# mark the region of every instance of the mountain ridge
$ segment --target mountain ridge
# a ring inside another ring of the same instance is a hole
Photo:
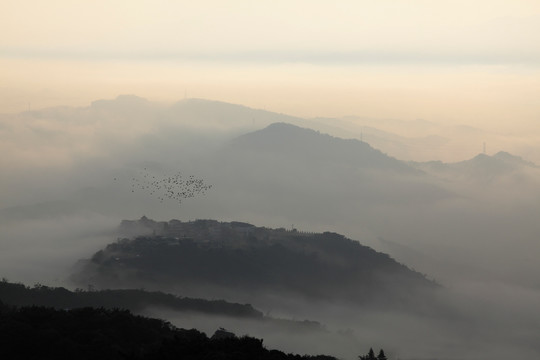
[[[401,171],[415,172],[403,162],[387,155],[364,142],[357,139],[343,139],[308,128],[304,128],[293,124],[280,122],[273,123],[262,129],[242,135],[233,140],[229,146],[236,148],[252,147],[251,151],[255,150],[263,152],[275,151],[281,153],[288,153],[292,156],[298,155],[305,158],[316,157],[325,161],[331,161],[344,162],[349,161],[364,167],[368,166],[393,169]],[[330,156],[324,155],[330,146],[336,152]]]

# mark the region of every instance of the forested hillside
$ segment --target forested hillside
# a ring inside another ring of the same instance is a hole
[[[70,310],[60,310],[37,306],[17,308],[11,307],[0,302],[0,358],[7,359],[111,359],[258,359],[313,359],[328,360],[336,358],[328,356],[302,356],[287,354],[277,350],[269,350],[264,347],[261,340],[246,336],[238,338],[233,333],[226,337],[215,336],[211,338],[194,329],[190,330],[180,329],[165,321],[133,315],[127,310],[96,308],[81,308]]]
[[[220,315],[261,319],[263,314],[248,304],[229,303],[223,300],[210,300],[182,297],[160,292],[150,292],[138,289],[98,290],[91,289],[87,290],[78,289],[74,292],[62,287],[51,287],[39,284],[29,287],[22,284],[11,283],[5,280],[0,282],[0,300],[5,304],[16,306],[43,306],[64,309],[87,307],[98,307],[127,309],[134,312],[140,312],[149,307],[158,307],[183,312],[197,312],[215,315]]]
[[[390,304],[406,300],[418,290],[437,287],[434,283],[384,254],[335,233],[306,233],[293,230],[263,228],[240,222],[225,223],[212,220],[156,222],[145,217],[137,221],[124,221],[122,227],[123,232],[145,231],[153,234],[120,239],[94,254],[73,277],[79,284],[90,284],[102,288],[109,288],[129,286],[146,286],[164,288],[180,285],[185,289],[201,286],[255,291],[278,290],[319,299],[338,299],[366,303]]]

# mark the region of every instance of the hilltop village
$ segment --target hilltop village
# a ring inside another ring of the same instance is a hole
[[[386,254],[381,253],[337,233],[309,233],[291,229],[271,229],[240,222],[221,222],[214,220],[178,221],[158,222],[143,216],[139,220],[121,222],[119,238],[82,263],[73,280],[81,284],[93,284],[100,288],[144,287],[164,291],[173,291],[180,286],[184,294],[212,293],[223,298],[243,291],[253,296],[270,292],[284,294],[292,294],[315,299],[328,299],[377,304],[409,303],[418,289],[435,289],[437,285],[422,275],[397,262]],[[250,298],[249,302],[258,303],[261,299]]]
[[[235,221],[229,222],[220,222],[216,220],[197,220],[185,222],[175,219],[168,221],[156,221],[143,216],[137,220],[123,220],[120,225],[119,232],[122,236],[132,237],[141,236],[151,236],[155,238],[162,238],[165,242],[186,241],[194,241],[198,243],[213,243],[217,244],[232,243],[239,244],[247,242],[251,243],[260,241],[267,243],[278,243],[285,240],[290,237],[306,237],[318,234],[313,232],[300,231],[294,228],[288,229],[283,228],[273,229],[262,227],[258,227],[248,223]],[[335,235],[341,238],[345,238],[343,236],[331,233],[323,233],[326,235]]]

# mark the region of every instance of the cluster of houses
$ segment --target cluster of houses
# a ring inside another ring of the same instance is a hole
[[[216,220],[197,220],[185,222],[175,219],[168,221],[156,221],[143,216],[137,220],[122,220],[120,227],[120,233],[124,236],[132,237],[137,236],[157,236],[169,239],[191,239],[199,242],[224,241],[231,239],[238,241],[243,239],[255,241],[263,239],[270,240],[273,238],[280,238],[286,235],[307,236],[315,234],[313,233],[299,231],[293,228],[289,229],[282,228],[276,229],[270,229],[262,227],[257,227],[249,223],[233,221],[234,222],[220,222]]]

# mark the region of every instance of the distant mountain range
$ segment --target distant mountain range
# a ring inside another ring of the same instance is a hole
[[[133,96],[122,96],[112,100],[100,100],[85,108],[57,108],[25,112],[5,126],[7,153],[14,154],[9,160],[17,165],[12,171],[6,166],[4,184],[11,191],[2,195],[0,220],[5,243],[19,244],[24,237],[30,244],[35,232],[49,231],[51,240],[91,218],[109,226],[124,218],[137,218],[144,214],[161,219],[179,218],[190,219],[212,218],[227,221],[238,219],[271,227],[291,226],[316,232],[332,231],[363,240],[364,244],[379,248],[378,237],[427,253],[435,253],[430,247],[439,247],[432,266],[425,268],[416,263],[406,263],[433,275],[441,260],[449,259],[449,249],[459,249],[459,241],[466,242],[469,249],[478,241],[475,251],[468,252],[470,268],[476,269],[486,243],[506,241],[510,235],[537,223],[532,218],[540,202],[539,167],[504,151],[494,155],[481,154],[457,163],[404,161],[375,148],[370,133],[389,140],[398,147],[404,135],[391,138],[391,127],[406,129],[407,122],[360,119],[303,119],[242,106],[198,99],[186,99],[169,106],[158,104]],[[143,183],[146,175],[164,179],[178,173],[197,176],[213,187],[206,194],[180,201],[161,197]],[[54,167],[54,171],[41,171],[42,163],[25,165],[24,158],[40,159],[50,152],[68,158],[69,165]],[[421,137],[437,141],[429,132],[438,126],[434,123],[418,120],[410,124],[414,131],[427,130]],[[103,236],[108,231],[87,223],[85,231],[74,231],[65,238],[98,233]],[[458,127],[451,131],[477,136],[477,129]],[[72,250],[82,243],[65,240],[63,248]],[[355,121],[365,122],[364,133],[349,125]],[[398,253],[395,246],[391,254],[402,261],[409,260]],[[492,219],[513,219],[503,228],[501,221]],[[533,230],[519,238],[528,242]],[[94,134],[85,138],[78,135],[88,132]],[[48,248],[45,242],[34,245]],[[17,141],[19,135],[27,141]],[[84,240],[85,246],[95,246]],[[484,262],[492,265],[492,258]]]
[[[391,157],[359,140],[338,138],[309,129],[283,123],[275,123],[265,128],[233,139],[198,163],[197,172],[215,186],[209,196],[219,198],[218,202],[238,208],[241,212],[238,216],[243,217],[243,213],[264,211],[267,216],[278,214],[290,214],[288,222],[304,221],[302,213],[314,215],[310,219],[321,219],[329,215],[327,208],[341,207],[338,211],[343,218],[354,213],[362,214],[370,206],[394,204],[435,202],[454,195],[448,190],[438,184],[430,177],[410,164]]]
[[[458,177],[463,177],[480,180],[491,179],[526,170],[538,171],[539,167],[534,163],[527,161],[522,158],[503,151],[501,151],[491,156],[484,154],[479,154],[472,159],[454,163],[444,163],[439,161],[435,161],[422,163],[415,162],[411,164],[416,167],[432,174],[444,175]]]
[[[127,96],[112,100],[94,102],[88,111],[98,114],[101,110],[109,113],[123,112],[126,107],[132,108],[137,116],[149,112],[160,118],[168,118],[176,127],[171,130],[170,125],[152,135],[155,141],[144,137],[129,146],[135,147],[130,156],[140,156],[141,149],[152,148],[152,161],[137,161],[118,169],[101,169],[91,186],[61,193],[61,197],[28,205],[21,205],[0,209],[0,222],[27,218],[32,219],[65,214],[104,213],[111,210],[116,214],[126,213],[124,204],[138,202],[131,193],[132,178],[138,176],[143,167],[156,174],[177,171],[197,173],[214,186],[208,195],[209,217],[245,218],[245,214],[262,212],[267,218],[278,213],[289,214],[289,220],[277,219],[273,223],[304,222],[300,207],[318,219],[323,219],[329,212],[321,213],[323,206],[340,206],[342,218],[354,212],[364,217],[366,207],[393,204],[433,204],[443,200],[462,196],[460,188],[454,185],[464,181],[491,182],[514,175],[532,186],[537,182],[532,175],[540,173],[537,165],[505,152],[500,152],[492,156],[480,154],[472,159],[456,163],[401,161],[374,148],[366,142],[356,139],[343,139],[284,122],[272,123],[264,128],[224,140],[202,141],[196,137],[185,144],[181,134],[179,139],[172,139],[182,132],[182,125],[191,119],[195,124],[216,122],[224,126],[229,118],[232,129],[240,129],[233,124],[246,123],[248,118],[255,115],[265,119],[262,124],[277,119],[294,121],[300,124],[300,119],[224,103],[195,100],[182,101],[170,108],[161,108],[141,98]],[[152,213],[153,208],[169,206],[150,202],[145,199],[139,203],[144,207],[139,213]],[[70,184],[86,184],[88,177],[67,174],[73,178]],[[227,215],[216,211],[222,208],[227,208]],[[189,148],[193,141],[198,143],[195,150]],[[207,147],[206,151],[198,151],[203,144]],[[51,110],[45,110],[46,116],[51,116]],[[119,178],[115,184],[110,180]],[[201,209],[200,216],[207,210]]]
[[[303,128],[287,123],[274,123],[263,129],[239,137],[229,143],[225,150],[239,155],[245,153],[252,155],[263,155],[272,153],[278,156],[283,156],[285,160],[302,162],[301,166],[306,167],[310,165],[321,167],[343,165],[354,169],[361,168],[387,169],[405,172],[414,172],[407,164],[384,154],[380,151],[373,148],[367,143],[354,139],[341,139],[309,129]]]

